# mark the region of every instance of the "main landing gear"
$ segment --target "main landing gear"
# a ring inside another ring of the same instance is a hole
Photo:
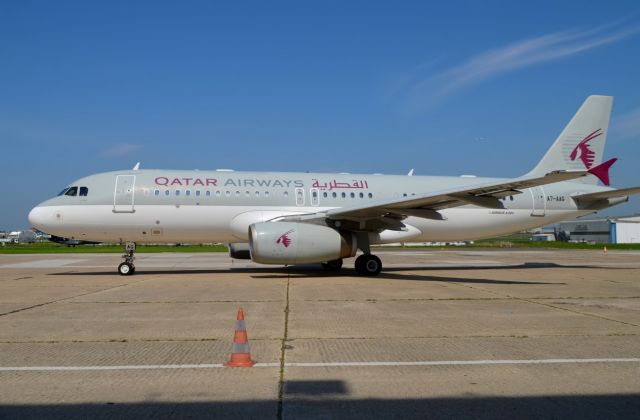
[[[343,260],[341,259],[335,259],[337,260],[333,260],[326,262],[321,263],[322,267],[327,271],[339,271],[341,268],[343,264]]]
[[[365,276],[376,276],[381,272],[382,268],[381,259],[371,253],[368,232],[358,232],[357,241],[359,249],[362,250],[363,254],[356,258],[355,265],[355,269],[358,274]]]
[[[355,264],[355,268],[357,273],[361,275],[372,276],[376,276],[381,272],[382,266],[381,260],[376,256],[372,254],[363,254],[356,258]]]
[[[125,252],[122,256],[125,261],[121,263],[118,267],[118,271],[120,275],[133,275],[135,272],[135,266],[133,262],[135,258],[134,256],[136,245],[132,242],[127,242],[125,245]]]

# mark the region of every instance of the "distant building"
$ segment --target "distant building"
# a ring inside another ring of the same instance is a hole
[[[531,236],[531,240],[534,241],[554,241],[555,239],[554,234],[552,233],[536,233]]]
[[[562,222],[558,224],[557,231],[568,235],[570,241],[590,242],[601,243],[640,243],[640,215],[635,216],[600,219],[587,219]]]

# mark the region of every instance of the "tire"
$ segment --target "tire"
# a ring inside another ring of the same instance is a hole
[[[357,258],[355,264],[355,268],[358,273],[362,275],[371,276],[375,276],[380,273],[382,269],[382,265],[381,261],[377,256],[370,254],[364,254]]]
[[[355,269],[357,273],[361,275],[365,275],[365,274],[363,266],[366,255],[361,255],[355,259]]]
[[[332,260],[327,262],[321,263],[322,266],[325,270],[330,271],[339,271],[341,268],[343,264],[343,260],[341,259],[335,259],[337,260]]]
[[[135,271],[135,267],[131,264],[126,262],[122,262],[118,267],[118,271],[120,275],[132,275]]]

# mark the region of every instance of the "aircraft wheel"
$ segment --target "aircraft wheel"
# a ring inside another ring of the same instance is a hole
[[[330,271],[339,271],[341,268],[343,264],[343,260],[341,259],[338,259],[330,261],[321,263],[322,266],[325,270]]]
[[[377,256],[370,254],[363,254],[357,258],[355,264],[355,268],[358,273],[362,275],[373,276],[377,275],[381,272],[382,266],[381,260]]]
[[[126,262],[122,262],[118,267],[118,270],[119,274],[124,275],[132,275],[135,271],[135,267],[131,264]]]

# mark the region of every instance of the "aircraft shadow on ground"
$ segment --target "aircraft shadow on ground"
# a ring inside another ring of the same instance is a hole
[[[507,270],[557,268],[583,269],[587,268],[606,268],[588,265],[565,265],[554,263],[540,262],[527,262],[523,264],[494,266],[478,265],[450,266],[418,266],[412,265],[387,267],[375,278],[391,280],[431,281],[469,283],[504,284],[514,285],[523,284],[562,285],[567,283],[552,282],[499,280],[483,278],[455,277],[433,275],[413,274],[407,272],[453,271]],[[139,269],[135,277],[140,277],[152,275],[181,275],[247,273],[253,278],[273,279],[300,278],[320,278],[346,276],[359,277],[353,268],[346,267],[338,272],[327,271],[315,265],[300,265],[284,267],[279,266],[269,267],[252,267],[216,269],[159,269]],[[79,271],[72,270],[48,274],[54,276],[89,276],[93,275],[106,276],[119,276],[115,271]],[[609,269],[618,269],[615,267],[605,267]]]
[[[94,419],[131,418],[140,419],[185,418],[324,418],[376,419],[389,418],[418,419],[441,419],[462,418],[485,419],[536,419],[543,418],[576,419],[636,418],[640,410],[640,394],[582,395],[549,395],[518,397],[486,397],[474,396],[453,398],[391,399],[346,399],[331,392],[325,392],[310,380],[305,386],[293,394],[285,393],[284,403],[280,405],[276,400],[207,401],[199,402],[143,402],[123,403],[115,402],[68,404],[0,404],[0,418],[61,419],[89,418]]]

